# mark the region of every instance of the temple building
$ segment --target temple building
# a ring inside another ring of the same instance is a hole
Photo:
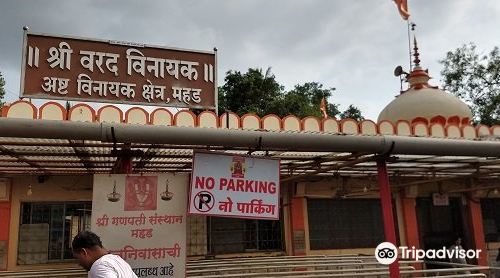
[[[209,110],[197,114],[183,109],[174,115],[166,108],[159,108],[150,113],[139,107],[123,110],[114,105],[106,105],[97,110],[82,102],[66,107],[50,100],[38,108],[26,99],[3,106],[0,122],[0,271],[47,267],[51,268],[72,266],[71,239],[77,232],[90,228],[92,207],[93,175],[117,173],[135,175],[151,173],[191,173],[193,151],[201,150],[281,159],[280,216],[278,221],[198,216],[188,216],[187,247],[188,259],[272,255],[373,254],[375,247],[386,239],[385,227],[394,227],[397,244],[427,249],[451,246],[457,237],[462,237],[464,248],[485,250],[476,264],[485,265],[493,263],[500,243],[500,126],[473,125],[471,113],[467,105],[451,94],[430,85],[428,72],[421,67],[416,44],[414,67],[407,76],[409,87],[383,109],[376,122],[370,120],[299,118],[292,115],[282,118],[272,115],[261,117],[251,114],[240,116],[230,112],[219,116]],[[389,199],[381,201],[380,160],[387,164]],[[387,223],[382,212],[387,200],[392,207],[393,223]]]

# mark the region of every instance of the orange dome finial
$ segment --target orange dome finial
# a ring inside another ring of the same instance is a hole
[[[407,79],[410,84],[410,88],[416,89],[416,90],[424,88],[438,88],[429,85],[428,82],[430,78],[428,74],[427,70],[422,69],[420,65],[421,60],[419,58],[420,55],[418,51],[418,47],[416,37],[414,37],[414,46],[413,50],[414,50],[413,54],[414,58],[414,66],[411,72],[408,74]]]
[[[416,37],[414,37],[414,49],[413,47],[414,52],[413,54],[415,58],[414,61],[416,67],[419,67],[420,66],[420,62],[418,49]]]

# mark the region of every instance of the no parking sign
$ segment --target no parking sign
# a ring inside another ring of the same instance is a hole
[[[259,158],[248,156],[241,156],[228,154],[195,152],[193,158],[193,167],[190,190],[189,208],[188,213],[193,214],[230,217],[260,219],[279,219],[279,181],[280,159]]]

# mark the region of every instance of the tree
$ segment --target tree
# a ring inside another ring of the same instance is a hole
[[[3,100],[3,99],[5,95],[5,91],[4,87],[5,85],[5,81],[3,77],[1,71],[0,74],[0,107],[2,107],[4,103]]]
[[[349,118],[353,119],[357,121],[361,121],[365,119],[364,118],[361,113],[360,109],[355,106],[351,104],[345,111],[340,114],[340,119],[344,119]]]
[[[264,76],[261,69],[255,69],[251,68],[244,74],[238,71],[227,71],[225,79],[225,84],[219,88],[219,113],[224,113],[227,109],[240,115],[247,113],[255,113],[260,116],[271,113],[271,106],[275,105],[276,100],[280,98],[284,87],[275,80],[275,76],[271,72],[269,67]]]
[[[271,72],[269,67],[264,75],[261,69],[250,69],[244,74],[238,71],[228,71],[225,78],[225,84],[219,88],[218,100],[219,114],[226,112],[228,110],[236,113],[241,116],[246,113],[255,113],[260,116],[271,114],[275,114],[280,117],[284,117],[288,115],[294,115],[300,118],[311,116],[321,117],[323,116],[320,110],[320,103],[322,98],[328,99],[335,92],[335,88],[325,88],[321,83],[315,82],[307,82],[303,84],[295,85],[293,89],[287,92],[284,91],[284,87],[275,80],[275,76]],[[350,105],[348,109],[341,114],[346,117],[352,117],[355,119],[362,119],[361,112],[355,106]],[[331,117],[337,117],[340,113],[338,105],[329,103],[327,107],[327,114]]]
[[[283,99],[275,102],[274,113],[281,117],[292,114],[300,118],[308,116],[313,116],[322,117],[322,114],[320,110],[320,103],[322,98],[328,99],[332,95],[336,88],[323,88],[322,84],[315,82],[308,82],[301,85],[295,85],[295,87],[284,95]],[[327,108],[327,112],[329,116],[334,117],[339,113],[337,105],[329,104]]]
[[[485,55],[478,54],[476,48],[475,44],[471,43],[462,46],[452,51],[447,52],[446,56],[443,60],[439,61],[444,67],[440,74],[443,76],[444,89],[448,90],[466,102],[470,107],[473,113],[474,122],[490,125],[500,124],[500,52],[498,47],[494,47],[492,51]]]

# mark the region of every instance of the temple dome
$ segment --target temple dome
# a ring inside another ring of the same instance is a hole
[[[420,67],[420,63],[417,45],[415,40],[414,57],[415,68],[406,76],[409,83],[409,88],[398,96],[384,108],[378,117],[378,123],[385,120],[395,123],[400,120],[405,120],[411,123],[421,122],[426,123],[457,124],[457,125],[469,123],[472,118],[472,114],[470,108],[458,98],[452,94],[439,89],[428,84],[429,76],[427,72]]]
[[[467,105],[455,96],[442,90],[435,88],[423,88],[419,89],[411,88],[404,92],[386,106],[379,115],[378,122],[385,120],[396,123],[399,120],[405,120],[411,122],[426,122],[422,119],[426,119],[428,123],[435,122],[442,122],[444,118],[445,123],[468,123],[472,117],[471,111]]]

